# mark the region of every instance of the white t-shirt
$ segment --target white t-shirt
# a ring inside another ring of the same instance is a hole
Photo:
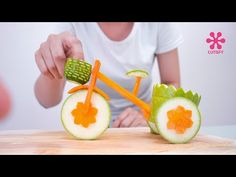
[[[107,76],[128,90],[132,91],[135,83],[135,79],[126,76],[126,72],[136,69],[142,69],[147,70],[151,76],[156,54],[164,53],[172,50],[178,47],[183,42],[183,38],[177,26],[172,23],[135,23],[128,37],[121,41],[113,41],[105,35],[97,23],[93,23],[73,23],[63,24],[61,31],[69,30],[77,36],[81,40],[83,48],[85,60],[93,65],[95,59],[99,59],[101,62],[101,66],[100,71]],[[110,104],[112,115],[112,121],[127,107],[137,108],[137,107],[100,81],[98,80],[96,85],[111,97]],[[139,90],[138,97],[147,102],[151,102],[152,86],[152,77],[150,77],[143,79]],[[157,70],[154,74],[158,74]]]

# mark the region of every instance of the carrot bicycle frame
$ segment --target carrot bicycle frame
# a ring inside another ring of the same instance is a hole
[[[135,94],[127,90],[115,82],[99,71],[101,64],[99,60],[96,60],[93,68],[92,71],[89,85],[87,86],[82,85],[71,89],[68,93],[72,93],[72,89],[73,91],[73,92],[80,89],[80,88],[84,88],[88,89],[88,90],[84,104],[86,105],[86,110],[88,110],[90,105],[91,96],[93,91],[99,90],[99,91],[105,98],[109,98],[105,93],[96,87],[96,80],[99,79],[103,82],[108,86],[133,103],[141,109],[143,113],[146,120],[149,120],[150,115],[151,111],[150,105],[137,97]]]

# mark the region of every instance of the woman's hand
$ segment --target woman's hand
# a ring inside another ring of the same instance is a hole
[[[80,40],[78,39],[70,33],[69,32],[65,32],[60,34],[56,35],[53,34],[48,37],[47,41],[43,42],[40,46],[40,48],[36,51],[35,56],[36,63],[39,69],[44,76],[46,76],[51,79],[62,79],[64,76],[64,65],[68,57],[72,57],[82,59],[84,58],[82,47]]]
[[[142,113],[134,109],[129,107],[130,108],[126,108],[117,118],[113,123],[112,127],[114,128],[129,127],[142,127],[147,126],[147,123]]]
[[[35,95],[40,104],[44,107],[47,108],[57,105],[61,101],[65,84],[64,73],[64,67],[67,57],[71,57],[79,59],[84,59],[81,41],[69,32],[65,32],[57,35],[50,35],[47,40],[41,44],[40,48],[36,51],[35,56],[36,63],[41,73],[37,80],[35,84]]]

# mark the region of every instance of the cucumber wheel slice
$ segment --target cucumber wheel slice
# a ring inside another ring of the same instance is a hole
[[[148,75],[149,75],[147,71],[143,70],[132,70],[128,72],[127,71],[126,75],[135,77],[139,77],[144,78],[148,77]]]
[[[168,86],[164,84],[157,84],[153,86],[152,98],[151,113],[150,118],[148,122],[152,133],[156,132],[160,134],[167,140],[172,143],[186,143],[192,139],[196,135],[199,130],[201,121],[201,117],[200,112],[198,108],[201,98],[201,96],[196,93],[192,92],[191,90],[187,91],[181,88],[176,89],[176,88],[172,86]],[[168,115],[169,114],[173,114],[176,116],[171,116],[170,121]],[[188,117],[186,118],[186,114]],[[156,126],[152,125],[155,124]]]
[[[155,119],[156,125],[158,131],[161,135],[163,137],[167,140],[172,143],[186,143],[190,141],[198,132],[200,128],[201,122],[201,116],[199,111],[197,107],[193,102],[188,99],[181,97],[176,97],[171,99],[170,99],[162,104],[159,108],[156,115]]]
[[[93,123],[92,123],[87,127],[85,127],[79,124],[75,124],[74,122],[74,118],[72,114],[72,112],[76,107],[78,102],[84,102],[86,98],[87,92],[87,90],[81,90],[69,96],[65,101],[62,107],[61,116],[61,120],[64,127],[66,131],[77,139],[86,139],[88,140],[93,139],[97,139],[109,126],[111,115],[110,107],[108,103],[104,97],[99,94],[95,92],[92,93],[91,104],[91,105],[97,109],[97,113],[95,119],[97,120]]]
[[[68,58],[66,63],[65,65],[64,74],[67,80],[74,83],[81,84],[85,84],[89,81],[91,73],[92,67],[92,65],[84,61],[78,60],[79,59]]]

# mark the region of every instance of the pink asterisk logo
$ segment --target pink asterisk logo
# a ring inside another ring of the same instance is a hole
[[[225,41],[225,38],[218,39],[222,36],[222,33],[220,32],[218,32],[215,38],[215,34],[214,32],[210,32],[210,36],[213,38],[207,38],[206,41],[208,43],[213,43],[210,45],[210,49],[214,49],[216,44],[218,49],[222,49],[222,45],[220,44],[225,43],[226,39]]]

